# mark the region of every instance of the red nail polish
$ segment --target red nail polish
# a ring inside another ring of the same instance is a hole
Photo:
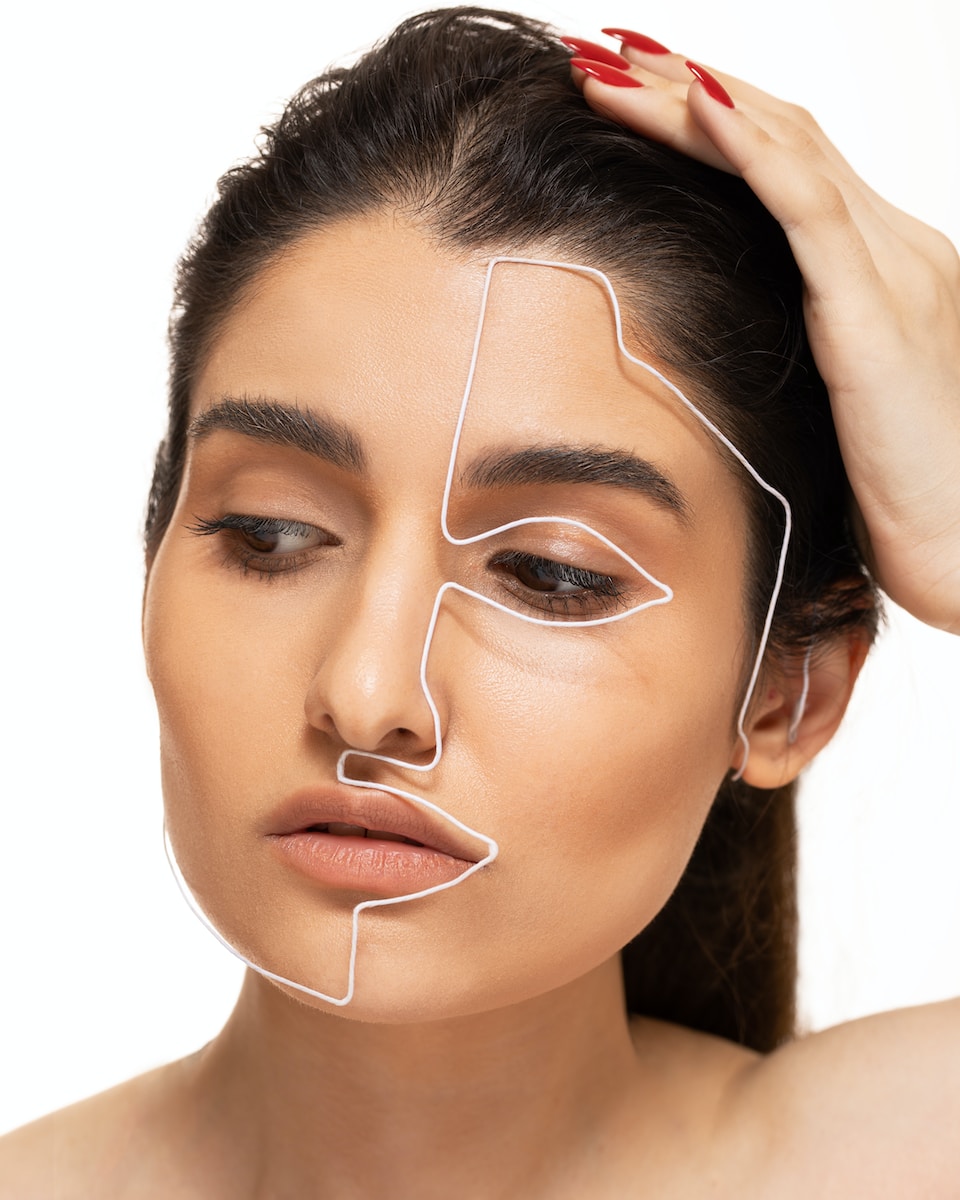
[[[560,40],[577,54],[591,61],[599,62],[620,70],[628,69],[631,65],[627,59],[606,47],[588,40],[574,37],[564,37]]]
[[[570,60],[572,65],[600,82],[617,87],[633,87],[638,88],[643,86],[641,82],[620,69],[612,67],[602,63],[575,57]]]
[[[659,55],[672,53],[668,48],[655,40],[637,32],[625,29],[606,28],[601,31],[606,35],[616,38],[632,48],[645,53]]]
[[[733,109],[735,105],[729,94],[716,78],[704,68],[691,61],[687,60],[685,65],[702,85],[710,97],[729,108]]]

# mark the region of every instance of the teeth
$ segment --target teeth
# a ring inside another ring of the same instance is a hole
[[[414,840],[401,835],[385,831],[368,830],[367,836],[377,839],[419,845],[420,843],[414,842]]]
[[[357,836],[362,837],[368,833],[365,828],[360,826],[343,823],[332,822],[326,825],[326,832],[340,836]]]
[[[365,837],[420,846],[423,844],[411,838],[388,831],[369,830],[362,826],[338,822],[331,822],[308,827],[311,832],[327,833],[337,836],[348,836]]]

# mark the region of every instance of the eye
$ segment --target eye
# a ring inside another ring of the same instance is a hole
[[[512,564],[513,573],[519,582],[535,591],[557,594],[570,594],[590,587],[594,580],[583,578],[588,574],[580,569],[554,561],[532,556],[528,556]]]
[[[511,551],[497,556],[490,565],[506,578],[512,592],[530,606],[559,615],[581,617],[598,616],[618,603],[622,595],[622,585],[612,576],[596,573],[574,565],[523,552]]]
[[[200,536],[221,535],[225,542],[227,564],[239,566],[245,571],[253,570],[263,576],[299,569],[318,548],[340,545],[339,539],[321,528],[299,521],[242,514],[227,514],[222,517],[211,519],[200,518],[189,531]]]

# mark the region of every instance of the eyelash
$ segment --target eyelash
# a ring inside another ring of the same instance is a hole
[[[240,569],[245,574],[254,573],[262,579],[269,580],[278,575],[297,570],[305,565],[319,547],[339,546],[339,540],[317,527],[299,521],[241,514],[228,514],[219,518],[197,518],[194,524],[188,527],[189,532],[201,536],[226,535],[226,564]],[[259,551],[250,544],[252,540],[264,540],[286,536],[311,538],[320,535],[324,540],[302,550],[278,554]]]
[[[488,565],[506,578],[505,587],[527,607],[561,618],[585,618],[619,606],[622,602],[624,589],[614,577],[527,552],[507,551],[495,556]],[[317,527],[299,521],[241,514],[228,514],[218,518],[198,518],[187,530],[198,536],[226,535],[226,564],[269,581],[276,576],[301,569],[318,548],[340,546],[339,540]],[[308,539],[317,535],[327,539],[302,550],[278,554],[259,551],[250,544],[253,539],[263,541],[284,536]],[[524,582],[523,574],[537,573],[556,584],[565,584],[577,590],[570,592],[552,592]]]
[[[593,572],[580,567],[520,551],[510,551],[496,556],[489,565],[508,570],[517,586],[510,589],[528,606],[546,611],[557,616],[582,618],[588,616],[591,610],[603,612],[622,603],[623,587],[614,577]],[[521,572],[539,572],[557,583],[564,583],[576,588],[576,592],[549,592],[531,586],[522,580]]]

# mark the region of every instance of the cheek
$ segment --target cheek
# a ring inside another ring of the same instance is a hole
[[[611,957],[657,913],[679,878],[731,755],[742,630],[737,606],[702,608],[681,598],[595,630],[531,625],[459,597],[440,615],[426,671],[442,720],[445,750],[437,769],[414,780],[391,778],[500,842],[500,859],[488,876],[409,910],[370,915],[363,928],[364,980],[388,1014],[430,996],[437,1009],[490,1006],[560,985]],[[160,714],[167,813],[182,868],[225,930],[258,961],[289,951],[289,978],[312,978],[316,939],[314,917],[306,920],[283,884],[261,871],[246,842],[254,814],[319,773],[332,778],[337,747],[305,721],[304,702],[322,655],[316,630],[336,627],[335,616],[273,597],[273,620],[231,573],[224,585],[199,585],[175,547],[157,557],[145,608],[145,650]],[[329,937],[329,962],[345,961],[343,913]],[[410,1000],[396,982],[408,978],[411,957],[418,962],[419,992]],[[475,931],[466,950],[463,928]]]
[[[296,622],[264,621],[264,611],[244,600],[236,572],[226,573],[224,582],[200,584],[182,547],[163,544],[158,554],[147,591],[144,622],[145,656],[159,714],[165,801],[170,816],[189,806],[192,821],[242,811],[245,795],[263,787],[264,779],[289,757],[290,739],[302,738],[304,699],[309,660],[296,640]]]
[[[500,625],[475,641],[438,640],[434,676],[442,692],[444,663],[450,671],[449,689],[461,697],[451,710],[445,757],[438,768],[443,792],[459,778],[476,780],[468,817],[500,842],[504,870],[516,862],[526,899],[518,886],[516,903],[538,902],[566,943],[579,936],[591,954],[602,944],[612,953],[652,918],[669,896],[688,859],[713,798],[727,770],[735,741],[732,727],[740,669],[735,636],[718,646],[697,621],[685,625],[682,612],[665,607],[640,613],[600,632]],[[729,616],[729,627],[740,631],[736,612]]]
[[[600,628],[586,629],[531,625],[500,614],[476,616],[472,632],[466,619],[446,636],[441,619],[428,661],[427,679],[449,723],[448,747],[459,738],[483,750],[478,759],[513,774],[520,786],[540,780],[561,798],[565,789],[597,791],[593,781],[610,777],[673,781],[672,790],[682,792],[681,779],[724,773],[734,743],[733,722],[742,665],[742,628],[738,611],[714,612],[706,623],[692,607],[672,602]],[[601,808],[616,819],[618,796],[607,796]]]

